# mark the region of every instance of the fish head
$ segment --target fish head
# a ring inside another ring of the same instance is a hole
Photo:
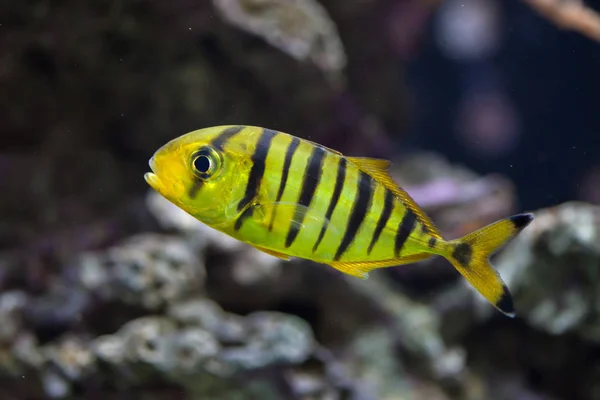
[[[225,151],[222,145],[217,145],[215,139],[227,129],[233,129],[237,127],[212,127],[191,132],[172,140],[157,150],[149,162],[152,172],[146,173],[144,177],[147,183],[160,194],[186,212],[208,225],[218,225],[232,219],[232,213],[238,213],[234,206],[243,196],[237,188],[243,187],[243,180],[250,168],[247,155],[241,147],[228,145]]]

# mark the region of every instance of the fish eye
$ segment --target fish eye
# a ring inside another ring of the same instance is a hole
[[[195,152],[192,158],[192,166],[195,173],[198,177],[202,179],[206,179],[210,177],[215,173],[221,162],[221,158],[218,152],[210,147],[204,147]]]
[[[194,161],[194,166],[197,172],[204,174],[208,173],[211,167],[212,163],[209,157],[205,155],[199,155]]]

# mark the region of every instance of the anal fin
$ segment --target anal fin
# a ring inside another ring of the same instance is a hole
[[[395,259],[375,261],[357,262],[339,262],[333,261],[326,264],[346,274],[357,277],[361,279],[367,279],[370,271],[374,269],[408,264],[428,259],[437,255],[432,253],[419,253]]]
[[[289,256],[285,254],[281,253],[268,249],[253,245],[256,249],[272,256],[283,260],[288,261],[290,260],[290,256]]]

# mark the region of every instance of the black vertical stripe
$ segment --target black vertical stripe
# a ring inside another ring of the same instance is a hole
[[[415,228],[417,219],[415,214],[410,209],[406,209],[405,215],[402,219],[396,234],[395,247],[395,251],[396,257],[399,257],[403,246],[410,235]]]
[[[189,189],[188,194],[189,198],[194,200],[200,191],[204,183],[205,182],[198,178],[195,178],[192,184]]]
[[[246,186],[245,194],[238,204],[238,211],[241,211],[253,201],[259,192],[260,186],[265,170],[266,159],[271,145],[272,140],[276,134],[276,132],[265,128],[262,131],[255,147],[253,155],[251,157],[252,165]],[[236,230],[240,228],[243,220],[251,215],[251,211],[242,213],[239,218],[241,221],[236,221]]]
[[[332,197],[330,200],[327,211],[326,210],[325,220],[317,240],[313,247],[313,252],[315,252],[323,238],[326,231],[327,226],[335,208],[339,200],[342,190],[345,178],[346,172],[346,160],[342,157],[340,157],[337,166],[337,173],[335,185]]]
[[[277,195],[276,202],[280,200],[283,194],[288,177],[292,159],[295,152],[298,147],[299,147],[300,141],[297,137],[293,137],[291,142],[286,151],[283,169],[282,171],[282,175]]]
[[[358,192],[355,199],[343,238],[340,245],[337,250],[333,260],[338,261],[354,239],[369,209],[372,198],[373,190],[371,178],[366,174],[359,170]]]
[[[223,130],[221,133],[212,140],[212,145],[218,149],[222,151],[224,146],[227,142],[230,139],[242,130],[244,126],[233,126]]]
[[[367,254],[370,254],[379,237],[382,231],[386,225],[391,215],[394,203],[394,196],[391,190],[385,189],[384,206],[376,227],[371,241],[367,250]]]
[[[303,175],[300,195],[293,219],[287,234],[285,244],[286,248],[291,246],[298,234],[305,216],[305,209],[310,206],[322,174],[322,167],[326,154],[325,150],[319,147],[314,146],[310,155]]]
[[[237,232],[240,229],[244,221],[252,215],[253,210],[250,206],[249,208],[245,209],[235,222],[234,228]]]
[[[327,207],[327,211],[325,214],[325,220],[322,227],[316,242],[313,248],[313,253],[315,252],[321,243],[321,241],[325,235],[325,231],[337,204],[339,200],[342,193],[342,189],[344,186],[344,179],[346,179],[346,158],[340,157],[337,164],[337,174],[335,178],[335,186],[333,190],[333,194],[330,199]]]
[[[294,154],[300,143],[300,141],[297,137],[293,137],[291,142],[288,146],[285,156],[283,168],[276,199],[276,203],[280,201],[284,192],[286,186],[290,168],[292,159]],[[270,231],[272,230],[274,221],[277,207],[275,207],[271,217],[271,219],[268,230]]]

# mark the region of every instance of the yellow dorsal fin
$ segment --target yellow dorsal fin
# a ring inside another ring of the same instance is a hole
[[[442,236],[433,223],[429,218],[414,201],[407,192],[402,189],[398,185],[389,174],[388,170],[390,163],[388,160],[380,159],[357,157],[345,157],[351,162],[357,166],[361,170],[383,185],[401,199],[404,203],[417,217],[420,222],[427,227],[429,234],[437,239],[442,239]]]
[[[345,157],[350,161],[358,166],[362,170],[367,173],[372,174],[382,173],[386,175],[388,174],[388,169],[391,164],[390,160],[382,159],[371,158],[361,157]]]

